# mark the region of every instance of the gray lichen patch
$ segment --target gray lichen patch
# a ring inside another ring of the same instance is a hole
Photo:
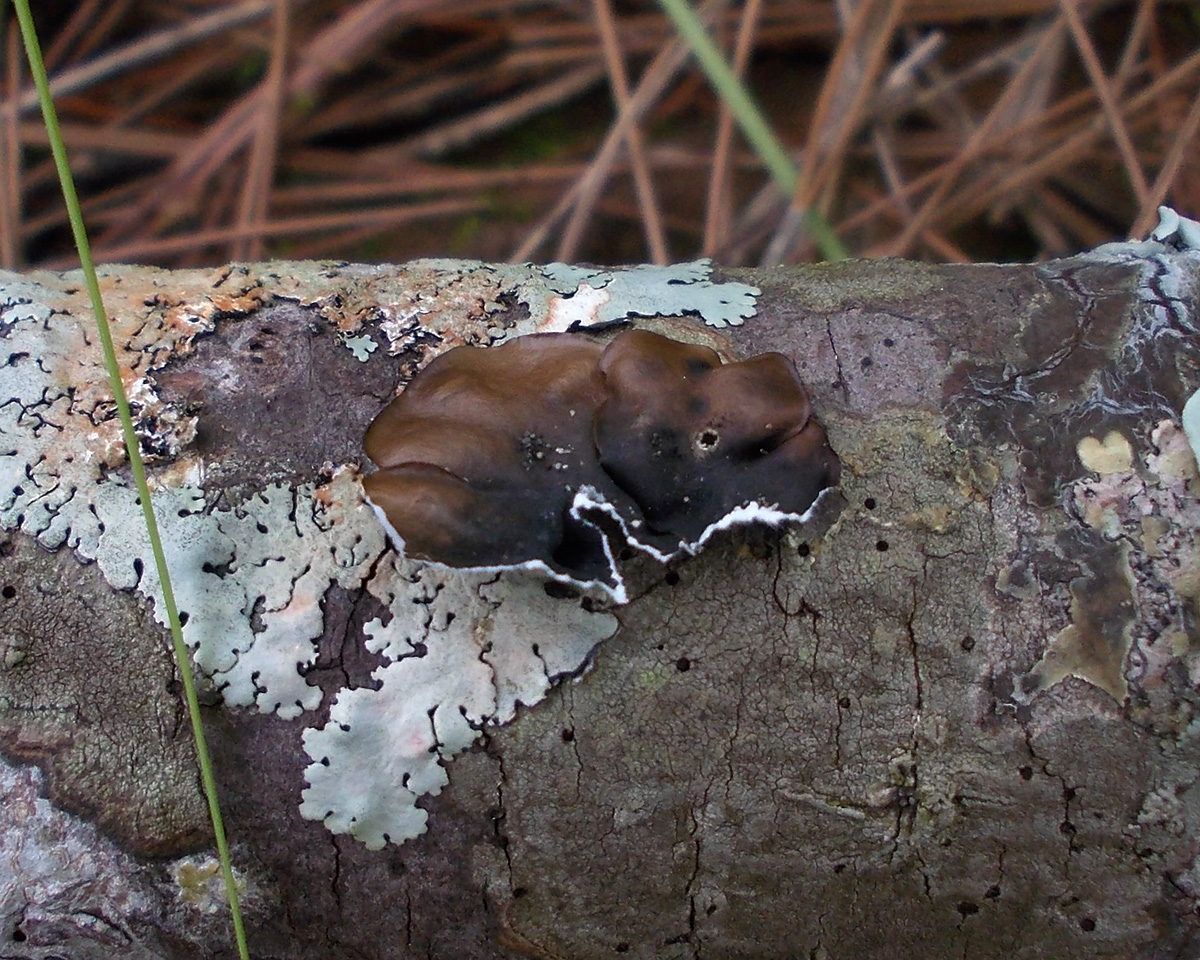
[[[425,259],[399,267],[328,264],[259,265],[273,277],[276,294],[313,309],[345,335],[358,335],[345,341],[363,361],[372,349],[363,339],[381,334],[391,355],[410,354],[413,370],[441,351],[460,345],[485,345],[508,337],[537,332],[558,332],[584,327],[601,328],[639,317],[689,317],[714,327],[736,326],[755,313],[756,289],[738,282],[713,282],[711,262],[701,261],[665,267],[644,265],[621,269],[600,270],[563,265],[493,264],[457,260]]]
[[[1026,699],[1057,684],[1069,676],[1085,680],[1109,694],[1116,702],[1123,702],[1128,692],[1125,676],[1125,666],[1133,636],[1136,614],[1133,577],[1129,565],[1128,544],[1121,544],[1112,549],[1094,551],[1087,574],[1071,582],[1070,623],[1052,638],[1041,658],[1021,682],[1018,694]]]
[[[1193,685],[1200,679],[1200,634],[1197,630],[1197,599],[1200,595],[1200,498],[1200,481],[1187,439],[1177,424],[1165,419],[1153,429],[1138,463],[1133,460],[1127,440],[1118,433],[1079,444],[1082,466],[1098,475],[1079,478],[1071,490],[1070,507],[1081,522],[1109,543],[1093,550],[1090,574],[1072,582],[1071,623],[1058,634],[1023,685],[1029,694],[1048,688],[1070,674],[1089,681],[1122,702],[1129,693],[1126,676],[1138,686],[1135,702],[1160,701],[1174,685],[1168,680],[1176,665],[1182,666]],[[1168,709],[1159,711],[1158,725],[1177,712]],[[1154,712],[1138,711],[1148,719]]]
[[[391,620],[367,623],[368,647],[390,661],[373,673],[381,688],[345,690],[338,695],[324,728],[305,730],[304,749],[314,761],[307,769],[301,814],[322,821],[333,833],[349,833],[373,849],[424,833],[427,813],[415,804],[422,796],[438,794],[449,781],[445,764],[477,740],[483,729],[512,721],[519,704],[532,705],[543,699],[553,681],[583,670],[593,649],[616,630],[613,616],[590,613],[578,603],[549,597],[540,578],[518,572],[502,575],[452,571],[394,559],[397,575],[391,582],[410,586],[410,592],[388,597]]]

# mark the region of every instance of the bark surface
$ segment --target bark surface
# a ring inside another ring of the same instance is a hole
[[[368,590],[327,580],[320,591],[319,652],[304,681],[322,691],[320,706],[296,720],[227,705],[210,689],[205,715],[256,957],[615,958],[1177,958],[1200,956],[1199,515],[1196,463],[1180,427],[1183,404],[1200,385],[1196,253],[1132,248],[1034,266],[926,266],[885,260],[726,275],[761,289],[755,317],[721,332],[742,355],[779,350],[795,360],[844,470],[839,491],[807,526],[781,535],[725,534],[701,555],[670,567],[630,560],[631,602],[614,610],[620,630],[596,649],[591,669],[503,725],[486,725],[476,746],[446,765],[450,786],[418,802],[429,814],[424,835],[375,850],[298,812],[308,764],[300,730],[327,717],[338,691],[368,686],[380,661],[362,639],[385,605]],[[0,877],[0,958],[233,956],[207,845],[205,811],[165,634],[142,593],[114,587],[98,562],[82,562],[71,538],[52,551],[26,531],[31,515],[0,512]],[[147,327],[205,323],[157,364],[155,423],[143,422],[143,442],[162,441],[154,473],[163,484],[201,463],[207,506],[236,508],[268,487],[320,483],[336,465],[362,463],[361,438],[371,418],[427,356],[453,342],[487,342],[531,315],[520,293],[433,284],[427,266],[380,268],[278,263],[183,274],[110,267],[105,284],[129,310],[128,343]],[[73,278],[41,275],[0,284],[0,405],[5,401],[13,317],[41,289],[59,320],[88,321]],[[388,327],[388,347],[362,363],[345,342]],[[78,387],[96,396],[98,444],[112,433],[102,382]],[[403,315],[394,305],[420,287],[424,309]],[[171,418],[199,417],[194,437]]]

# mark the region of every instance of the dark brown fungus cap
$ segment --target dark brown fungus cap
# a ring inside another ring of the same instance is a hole
[[[381,468],[363,481],[369,501],[384,515],[408,555],[461,567],[498,567],[537,561],[574,579],[618,582],[605,539],[619,529],[637,547],[664,556],[693,549],[737,508],[758,504],[746,517],[774,522],[804,514],[823,489],[838,482],[840,465],[815,419],[792,362],[779,353],[726,364],[709,348],[680,343],[644,330],[619,334],[607,347],[579,334],[549,334],[521,337],[493,349],[458,347],[436,358],[372,424],[365,438],[366,453]]]
[[[595,435],[601,466],[639,506],[651,533],[669,535],[672,541],[697,542],[708,528],[741,505],[751,502],[786,513],[803,514],[823,489],[837,483],[841,464],[828,445],[824,429],[811,417],[810,403],[791,360],[777,352],[723,365],[712,349],[676,342],[646,331],[634,330],[617,337],[600,358],[600,366],[607,394],[597,413]]]

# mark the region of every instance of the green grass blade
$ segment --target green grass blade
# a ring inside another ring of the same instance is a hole
[[[745,87],[733,72],[686,0],[660,0],[660,4],[673,22],[715,90],[728,107],[747,140],[766,166],[779,189],[790,198],[795,191],[798,180],[798,171],[789,154],[774,134],[761,111]],[[845,259],[848,253],[826,220],[814,210],[805,212],[805,222],[823,257],[830,260]]]
[[[49,87],[38,39],[27,0],[13,0],[34,82],[37,89],[45,125],[94,313],[107,371],[118,413],[131,470],[140,500],[172,637],[175,657],[184,687],[204,790],[207,800],[230,908],[239,955],[244,960],[248,960],[249,955],[227,841],[219,807],[215,780],[204,734],[190,658],[182,636],[181,626],[136,436],[83,221]]]

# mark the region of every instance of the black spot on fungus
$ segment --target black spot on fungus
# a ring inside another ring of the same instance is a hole
[[[724,364],[714,351],[639,330],[623,332],[606,345],[581,334],[544,334],[521,337],[494,348],[459,347],[439,356],[372,422],[365,439],[366,453],[380,469],[363,480],[367,497],[386,519],[405,554],[457,567],[502,567],[537,560],[576,579],[614,582],[611,556],[626,558],[629,545],[663,559],[696,547],[718,523],[739,508],[758,504],[757,517],[776,523],[805,514],[822,490],[838,482],[841,467],[813,413],[793,363],[779,353]]]

